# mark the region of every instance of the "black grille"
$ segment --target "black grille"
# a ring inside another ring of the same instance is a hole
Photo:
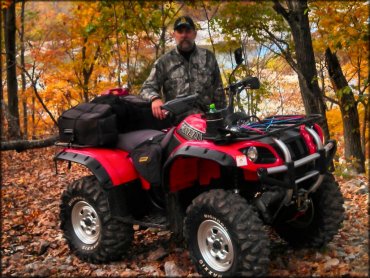
[[[268,148],[261,147],[257,147],[258,154],[258,158],[257,159],[254,163],[259,164],[268,164],[273,163],[277,160],[276,159],[272,152],[267,149]]]
[[[289,142],[286,143],[286,144],[291,154],[292,158],[293,161],[297,160],[309,155],[308,150],[304,141],[302,137],[298,137],[296,140]]]
[[[291,138],[287,140],[284,140],[284,142],[287,146],[291,155],[293,161],[295,161],[309,155],[309,153],[306,145],[302,137],[300,136],[296,136],[298,137]],[[280,157],[285,158],[282,151],[281,150],[276,144],[273,144],[273,146],[278,153]]]
[[[295,169],[295,173],[296,179],[300,178],[307,174],[307,172],[311,171],[315,169],[315,161],[308,163],[296,168]]]

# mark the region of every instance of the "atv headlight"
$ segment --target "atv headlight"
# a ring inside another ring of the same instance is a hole
[[[253,147],[249,147],[246,152],[247,157],[253,162],[255,162],[258,158],[258,152],[256,147],[252,146]]]

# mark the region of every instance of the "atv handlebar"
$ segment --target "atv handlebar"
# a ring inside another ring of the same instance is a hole
[[[198,94],[193,94],[195,95],[183,96],[179,96],[174,99],[167,102],[161,106],[161,109],[163,109],[175,115],[178,115],[184,113],[188,111],[192,108],[194,107],[198,100]]]
[[[206,108],[199,98],[199,94],[192,95],[185,95],[176,97],[176,98],[165,103],[161,107],[161,109],[165,110],[175,115],[179,115],[188,111],[194,107],[199,106],[205,113],[208,107]],[[256,89],[260,88],[260,82],[258,78],[250,76],[226,87],[224,87],[232,92],[229,97],[233,97],[235,93],[239,93],[243,88]]]
[[[256,77],[250,76],[248,77],[235,83],[228,85],[230,86],[225,87],[225,89],[232,90],[234,90],[240,87],[243,87],[251,89],[259,89],[260,87],[260,82],[258,78]]]

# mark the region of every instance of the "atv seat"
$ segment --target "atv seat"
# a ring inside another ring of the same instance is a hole
[[[124,133],[118,135],[118,139],[117,141],[116,148],[124,150],[128,152],[130,152],[137,146],[147,140],[158,135],[163,134],[164,134],[164,132],[156,130],[148,129],[144,129],[146,130],[140,130]]]

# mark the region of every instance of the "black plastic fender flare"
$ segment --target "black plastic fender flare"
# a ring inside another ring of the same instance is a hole
[[[165,163],[162,172],[162,185],[169,191],[169,174],[170,168],[173,162],[179,157],[189,157],[200,158],[210,160],[215,162],[222,166],[236,167],[236,163],[233,157],[223,152],[202,147],[192,146],[187,145],[187,146],[182,147],[177,150],[171,154]]]
[[[109,189],[113,187],[112,181],[111,180],[108,174],[105,169],[97,160],[92,157],[81,154],[70,152],[68,152],[62,151],[55,155],[54,160],[56,164],[57,160],[61,160],[73,162],[86,166],[96,177],[101,185],[102,185],[104,189]]]

